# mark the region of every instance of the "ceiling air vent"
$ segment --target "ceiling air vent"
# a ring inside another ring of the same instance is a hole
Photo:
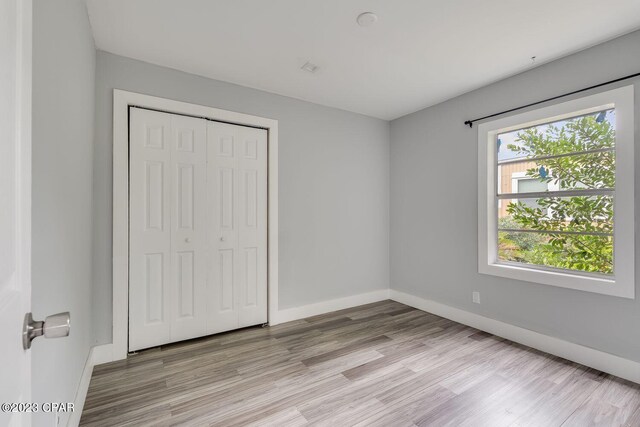
[[[319,68],[317,65],[310,62],[306,62],[301,68],[301,69],[310,73],[315,73],[318,69]]]

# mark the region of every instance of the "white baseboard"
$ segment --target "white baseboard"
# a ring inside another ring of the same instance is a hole
[[[385,289],[301,306],[278,311],[270,320],[270,326],[366,304],[390,299],[493,334],[510,340],[602,371],[640,384],[640,363],[598,350],[570,342],[453,307],[395,290]],[[110,343],[93,347],[90,354],[91,369],[85,368],[80,386],[86,381],[86,387],[82,395],[79,387],[76,403],[80,397],[83,405],[93,366],[115,360],[113,353],[113,345]],[[68,425],[76,425],[71,422],[72,417]]]
[[[90,382],[94,365],[93,360],[95,347],[92,347],[89,351],[88,355],[78,387],[74,401],[74,408],[69,417],[67,424],[68,427],[76,427],[79,425]]]
[[[97,365],[110,362],[115,360],[113,356],[113,345],[110,343],[106,344],[100,345],[93,347],[93,355],[92,362],[94,366]]]
[[[400,291],[390,290],[390,299],[413,307],[472,327],[548,353],[564,358],[636,383],[640,383],[640,363],[598,350],[573,343],[469,312],[429,300],[418,297]]]
[[[323,314],[330,312],[389,299],[389,289],[383,289],[381,290],[325,301],[287,309],[281,310],[270,316],[269,325],[273,326],[279,324],[312,316]],[[93,348],[93,365],[105,363],[125,358],[127,355],[121,356],[114,354],[114,348],[112,343],[100,345]]]
[[[383,289],[381,290],[340,298],[306,305],[287,309],[280,310],[273,316],[271,316],[269,324],[272,326],[282,323],[322,314],[366,304],[385,300],[389,299],[389,289]]]
[[[105,344],[92,347],[89,352],[74,401],[74,409],[69,418],[67,424],[68,427],[76,427],[79,425],[90,382],[94,366],[113,361],[112,344]]]
[[[388,299],[473,327],[510,340],[593,368],[640,384],[640,363],[598,350],[573,343],[456,308],[395,290],[384,289],[362,294],[310,304],[278,311],[270,320],[271,325],[278,324]],[[91,347],[79,385],[74,404],[74,411],[69,418],[68,426],[75,427],[79,424],[94,365],[115,361],[112,343]]]

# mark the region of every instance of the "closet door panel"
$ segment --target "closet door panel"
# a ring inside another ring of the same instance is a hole
[[[135,108],[131,108],[130,135],[130,235],[129,262],[129,350],[133,351],[166,343],[171,340],[171,225],[170,204],[171,192],[170,188],[171,176],[170,146],[171,142],[171,116],[167,114]]]
[[[171,115],[171,128],[172,136],[171,145],[172,193],[171,204],[171,272],[172,276],[171,297],[171,341],[177,341],[206,335],[206,278],[208,261],[206,239],[207,226],[206,219],[206,120],[176,115]]]
[[[207,278],[207,288],[208,292],[207,305],[208,318],[207,325],[207,333],[215,333],[238,328],[238,294],[237,290],[238,276],[238,176],[236,168],[238,149],[238,127],[218,122],[207,122],[207,221],[209,225],[209,232],[207,236],[207,247],[209,255],[209,262]]]
[[[250,326],[267,322],[267,130],[244,127],[238,127],[238,142],[240,146],[237,167],[239,178],[239,235],[238,239],[239,265],[239,280],[238,287],[239,307],[239,327]]]

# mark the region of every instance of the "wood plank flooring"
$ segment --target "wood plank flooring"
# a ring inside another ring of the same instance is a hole
[[[94,370],[81,421],[83,426],[303,426],[492,426],[640,426],[640,386],[635,384],[392,301],[385,301],[271,327],[246,329],[144,351],[125,360],[97,366]]]

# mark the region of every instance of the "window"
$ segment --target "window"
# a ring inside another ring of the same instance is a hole
[[[630,298],[634,298],[634,243],[633,86],[628,86],[556,105],[484,123],[479,126],[479,271],[486,274]]]

